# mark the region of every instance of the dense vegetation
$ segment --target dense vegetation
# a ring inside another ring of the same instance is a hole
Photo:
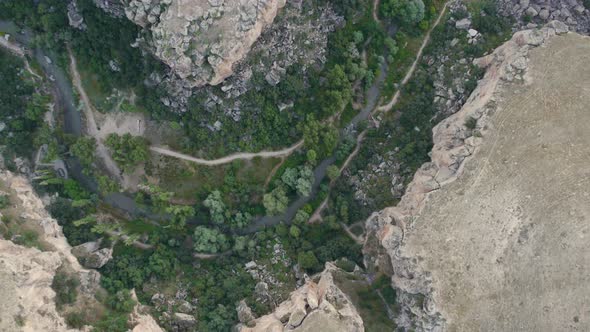
[[[133,136],[127,133],[123,135],[111,134],[106,139],[105,143],[111,150],[111,154],[116,163],[127,172],[131,172],[136,166],[148,159],[149,155],[147,142],[145,138],[138,136]]]
[[[399,176],[409,182],[418,168],[429,159],[429,155],[432,145],[432,128],[442,119],[434,104],[435,92],[433,78],[436,74],[426,61],[422,61],[410,81],[402,88],[401,99],[391,113],[380,124],[379,128],[373,128],[368,131],[363,147],[347,171],[347,176],[339,178],[333,190],[336,194],[331,197],[329,214],[344,222],[353,223],[364,220],[373,212],[397,204],[397,198],[387,193],[391,190],[391,178],[379,178],[372,191],[367,193],[372,199],[369,204],[361,204],[350,189],[350,178],[362,171],[367,171],[366,166],[375,163],[388,153],[395,151],[395,162],[399,164]],[[431,41],[424,51],[424,57],[443,54],[452,40],[457,38],[461,52],[452,55],[456,61],[465,56],[478,57],[494,48],[506,38],[509,31],[510,23],[508,19],[497,15],[495,4],[491,1],[470,3],[474,25],[482,34],[482,39],[476,44],[468,44],[465,35],[450,24],[441,24],[432,33]],[[470,81],[465,84],[466,96],[474,89],[482,72],[473,66]],[[467,16],[468,12],[455,12],[455,19],[460,19]]]
[[[372,2],[352,1],[334,3],[335,9],[346,18],[345,25],[330,36],[326,66],[312,68],[303,76],[297,65],[288,69],[286,76],[277,86],[269,86],[258,72],[254,76],[261,88],[252,90],[242,97],[242,119],[238,122],[224,119],[220,131],[213,132],[205,125],[213,122],[222,109],[207,113],[202,106],[205,96],[198,93],[191,99],[188,112],[178,115],[165,110],[159,100],[161,93],[146,87],[142,82],[150,72],[162,70],[149,56],[142,56],[140,50],[129,46],[141,32],[133,23],[105,15],[88,0],[79,0],[78,5],[89,29],[83,32],[68,28],[63,1],[54,0],[24,1],[9,0],[0,3],[0,14],[34,30],[42,46],[64,56],[66,43],[70,44],[81,66],[98,84],[98,89],[106,95],[115,89],[136,91],[139,106],[154,118],[175,121],[185,134],[178,142],[180,148],[207,156],[217,156],[240,150],[251,151],[285,146],[305,138],[304,148],[286,160],[268,184],[248,182],[248,175],[241,174],[244,163],[238,162],[208,171],[212,178],[221,173],[214,185],[206,181],[186,184],[200,187],[191,204],[178,202],[174,187],[143,186],[134,197],[145,213],[123,217],[101,202],[101,197],[120,190],[118,183],[94,168],[96,142],[91,138],[73,139],[40,126],[42,96],[34,96],[31,86],[4,96],[14,107],[0,108],[2,119],[21,117],[24,124],[20,147],[34,146],[34,132],[52,138],[52,153],[64,158],[68,150],[97,181],[99,192],[94,193],[73,180],[61,180],[46,174],[38,180],[38,191],[59,194],[49,208],[73,246],[104,237],[103,245],[115,245],[114,258],[101,269],[102,284],[109,294],[103,301],[109,312],[95,325],[98,331],[123,331],[128,329],[126,315],[131,309],[128,290],[134,287],[143,303],[148,303],[155,293],[177,291],[180,287],[199,302],[195,313],[201,331],[228,331],[236,320],[235,303],[244,298],[258,314],[268,312],[270,304],[257,302],[254,291],[257,281],[245,271],[244,264],[252,260],[265,263],[290,289],[293,282],[287,278],[294,263],[311,274],[322,270],[324,263],[346,257],[347,266],[363,263],[360,247],[341,230],[340,222],[352,222],[362,219],[374,206],[359,206],[335,164],[329,167],[326,175],[336,183],[330,214],[319,225],[307,222],[318,203],[329,192],[326,179],[316,198],[296,212],[295,217],[271,227],[249,230],[256,218],[263,215],[281,215],[296,197],[311,197],[315,166],[328,157],[334,157],[337,164],[343,162],[355,146],[352,133],[341,137],[341,132],[365,101],[365,92],[372,84],[382,68],[394,62],[404,46],[407,36],[417,36],[427,28],[434,15],[432,2],[384,0],[379,11],[385,25],[374,21],[371,14]],[[369,130],[366,146],[357,157],[351,169],[360,169],[373,155],[398,147],[404,174],[411,174],[425,159],[430,148],[430,130],[434,112],[432,82],[423,70],[403,90],[404,99],[399,106],[400,119],[387,119],[380,128]],[[143,138],[112,134],[106,141],[114,159],[124,171],[131,172],[139,164],[146,163],[146,173],[152,169],[147,143]],[[19,82],[20,64],[2,59],[8,81]],[[270,259],[276,246],[283,249],[288,267]],[[71,286],[66,282],[55,287],[62,289],[64,303],[71,303]],[[79,326],[83,316],[73,314],[67,317],[70,326]],[[292,100],[294,107],[279,111],[278,104]],[[385,29],[393,24],[403,31],[394,36]],[[394,139],[384,141],[385,133],[395,132]],[[114,61],[121,70],[112,71],[109,61]],[[489,25],[488,18],[480,18],[482,27]],[[144,250],[134,247],[138,243],[145,245]],[[10,124],[12,132],[21,127]],[[179,173],[187,171],[176,164]],[[364,122],[357,129],[364,130]]]
[[[22,155],[29,155],[40,140],[35,140],[37,131],[43,124],[43,116],[46,111],[46,104],[51,100],[40,92],[36,92],[35,85],[28,77],[29,74],[25,71],[21,60],[2,49],[0,52],[0,81],[4,84],[0,92],[0,125],[0,145],[7,147],[6,154],[15,153]]]

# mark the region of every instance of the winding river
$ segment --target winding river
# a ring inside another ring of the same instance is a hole
[[[64,132],[78,136],[82,135],[82,127],[81,114],[77,108],[70,79],[63,69],[57,65],[55,53],[36,47],[28,52],[41,66],[47,77],[51,77],[57,109],[63,109]],[[314,170],[314,181],[310,196],[304,197],[299,197],[291,203],[283,214],[275,216],[265,216],[257,218],[247,227],[238,232],[242,235],[256,232],[266,227],[275,225],[281,222],[290,223],[298,210],[315,198],[319,191],[320,185],[326,174],[327,168],[335,162],[335,156],[331,156],[320,163]],[[347,127],[341,130],[341,138],[351,134],[355,126],[361,121],[366,120],[377,105],[380,95],[380,90],[385,78],[387,70],[387,65],[384,61],[380,66],[377,77],[367,92],[365,105],[351,121]],[[163,216],[151,213],[148,209],[137,204],[131,195],[127,193],[113,193],[104,198],[104,203],[116,209],[133,218],[140,217],[156,220],[161,220]],[[8,33],[21,44],[27,46],[32,46],[33,36],[31,32],[20,29],[12,22],[0,20],[0,31]],[[68,165],[69,173],[86,187],[95,192],[99,191],[95,180],[83,174],[80,164],[74,159],[68,159]],[[392,25],[388,30],[389,36],[395,36],[396,28]],[[191,220],[190,223],[202,223],[198,220]]]

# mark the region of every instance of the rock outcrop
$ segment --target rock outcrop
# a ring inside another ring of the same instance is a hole
[[[58,314],[54,300],[55,294],[51,286],[56,270],[63,264],[59,252],[42,252],[38,249],[19,246],[7,240],[0,240],[0,293],[2,297],[0,301],[0,331],[78,331],[68,329],[63,317]]]
[[[72,248],[71,252],[79,261],[84,267],[88,268],[97,269],[103,267],[112,257],[113,248],[100,248],[100,241],[95,241],[82,244]]]
[[[339,269],[331,263],[326,263],[325,270],[320,274],[318,283],[310,280],[303,286],[291,293],[290,299],[280,304],[274,312],[249,322],[248,325],[238,325],[237,330],[243,332],[282,331],[308,331],[337,332],[344,331],[351,332],[364,331],[363,321],[349,298],[336,286],[333,274]]]
[[[99,288],[100,274],[95,270],[83,268],[71,251],[72,249],[64,236],[61,228],[46,210],[42,201],[36,194],[26,178],[7,171],[0,171],[0,181],[7,190],[14,193],[14,200],[11,209],[18,213],[18,217],[31,228],[39,230],[39,241],[47,251],[17,245],[8,240],[0,239],[0,303],[0,331],[77,331],[68,328],[64,320],[57,311],[54,299],[56,295],[51,285],[58,269],[65,267],[77,276],[80,282],[80,291],[85,298],[94,301],[94,295]],[[144,316],[141,321],[151,324]],[[97,260],[96,265],[100,265],[101,260]],[[96,246],[91,243],[87,247]]]
[[[549,21],[558,20],[567,24],[570,30],[582,33],[590,33],[590,5],[587,1],[569,0],[501,0],[497,2],[500,9],[500,14],[513,17],[517,20],[517,26],[529,28],[534,27],[538,24],[544,24]]]
[[[285,0],[163,0],[133,0],[126,2],[125,13],[128,19],[150,31],[152,38],[148,42],[154,54],[171,68],[174,73],[194,88],[208,84],[217,85],[233,73],[232,65],[244,58],[265,27],[271,24],[278,12],[285,4]]]
[[[401,310],[397,325],[418,331],[529,330],[589,330],[587,302],[590,248],[580,235],[586,232],[590,218],[587,201],[587,174],[588,149],[583,142],[588,139],[588,112],[581,111],[588,102],[589,62],[590,39],[570,33],[564,36],[568,29],[565,24],[553,21],[541,29],[520,31],[491,54],[475,62],[488,70],[461,110],[433,128],[432,162],[424,164],[418,171],[399,204],[371,216],[367,222],[370,238],[378,240],[390,261],[393,274],[392,280]],[[465,124],[475,121],[474,127]]]

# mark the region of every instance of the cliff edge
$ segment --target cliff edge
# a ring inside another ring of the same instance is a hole
[[[590,193],[587,189],[590,181],[590,129],[590,38],[567,32],[567,26],[558,22],[551,22],[543,28],[519,32],[491,54],[475,62],[488,70],[462,109],[433,128],[432,162],[424,164],[417,173],[398,206],[374,214],[367,222],[367,227],[383,246],[391,263],[393,274],[392,280],[401,309],[397,325],[419,331],[501,331],[522,330],[537,331],[590,330],[590,307],[586,299],[590,296],[590,246],[586,238],[590,225]]]

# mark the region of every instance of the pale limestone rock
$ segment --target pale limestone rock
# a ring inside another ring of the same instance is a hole
[[[526,214],[510,206],[497,207],[490,213],[494,218],[487,220],[469,218],[476,215],[482,216],[489,206],[483,203],[473,203],[473,211],[439,211],[429,205],[435,197],[438,205],[452,199],[441,192],[457,186],[455,182],[465,171],[465,161],[473,158],[485,144],[489,132],[495,131],[493,120],[496,105],[503,97],[497,93],[506,82],[508,77],[513,77],[515,69],[525,71],[523,87],[534,81],[529,71],[536,69],[544,81],[548,69],[539,64],[528,64],[529,51],[540,52],[559,40],[562,46],[554,47],[546,53],[552,58],[546,62],[556,65],[567,63],[559,59],[565,38],[573,36],[553,37],[567,33],[568,28],[564,23],[553,21],[540,30],[526,30],[515,33],[511,40],[499,47],[491,54],[475,61],[478,66],[487,68],[487,72],[462,109],[433,128],[432,161],[423,165],[414,176],[399,204],[376,213],[367,220],[366,228],[380,243],[389,257],[393,272],[392,282],[397,291],[401,314],[398,318],[398,326],[418,331],[468,330],[540,330],[564,330],[572,321],[561,308],[568,308],[567,313],[576,312],[580,307],[569,304],[569,295],[558,289],[547,289],[543,286],[531,286],[540,291],[527,293],[526,289],[537,282],[521,263],[504,267],[505,255],[517,262],[523,257],[514,257],[514,253],[527,256],[531,253],[522,249],[521,245],[534,235],[513,229],[516,222]],[[470,169],[471,178],[465,179],[466,189],[456,190],[458,204],[467,204],[475,191],[481,190],[477,185],[488,178],[493,170],[497,172],[499,157],[487,156],[495,159],[488,164],[485,160],[481,171]],[[566,52],[570,55],[580,49],[571,61],[585,69],[581,54],[587,54],[588,42],[582,46],[583,37],[577,36],[580,47],[569,47]],[[549,265],[538,266],[543,271],[552,271],[550,275],[543,272],[543,278],[571,279],[569,274],[551,267],[564,259],[558,259]],[[515,122],[502,113],[501,125],[524,123],[533,112],[529,109],[520,109],[520,102],[513,114],[525,114]],[[477,118],[477,129],[483,137],[470,137],[464,123],[470,117]],[[571,107],[572,101],[563,106],[552,96],[554,104],[549,104],[548,115],[563,107]],[[560,303],[554,309],[538,301],[527,302],[520,297],[530,298],[546,298],[547,303]],[[583,259],[588,246],[575,249],[571,259]],[[488,143],[486,148],[501,149],[512,144],[504,138],[503,143]],[[585,285],[588,273],[580,270],[578,283],[566,282],[571,285]],[[437,257],[431,258],[432,252],[437,250],[446,257],[445,262],[435,263]],[[565,247],[543,249],[557,257]],[[521,200],[525,198],[506,198],[505,203],[529,204]],[[588,295],[583,293],[571,300],[578,303],[583,302]],[[550,89],[531,89],[554,95],[560,95]],[[487,294],[510,294],[494,302],[494,297]],[[460,242],[465,229],[476,229]],[[503,183],[501,178],[498,183],[485,189],[496,190]],[[553,319],[549,322],[540,312],[551,313]],[[466,220],[463,224],[451,226],[449,220],[459,223],[462,217]],[[530,257],[528,264],[535,265],[534,261],[543,257]],[[434,228],[429,237],[423,238],[429,227]],[[548,244],[555,237],[549,233],[545,238]],[[426,244],[435,241],[439,247],[431,246],[425,250]],[[581,156],[582,143],[576,150],[575,156]],[[581,208],[569,215],[585,214]],[[567,183],[569,193],[576,186],[572,183]],[[540,130],[536,137],[544,137],[547,133]],[[534,120],[530,124],[543,125],[543,121]],[[500,324],[496,319],[499,315],[506,317]],[[427,220],[422,220],[424,213],[432,213]],[[416,301],[415,294],[422,294],[422,301]],[[494,193],[481,193],[485,197],[494,197]],[[515,247],[513,239],[515,233],[519,247]],[[550,160],[543,151],[541,160]],[[516,100],[530,100],[524,96],[519,99],[516,92]],[[545,183],[545,179],[526,183]],[[434,265],[440,265],[434,270],[425,270]],[[506,159],[514,159],[516,155],[506,155]],[[539,55],[536,62],[543,61],[544,57]],[[475,265],[487,266],[479,271]],[[478,257],[474,250],[483,249]],[[544,166],[529,166],[532,170]],[[544,84],[555,84],[556,89],[562,82]],[[556,128],[558,134],[567,133]],[[536,243],[538,248],[544,247],[542,243]],[[499,289],[488,288],[495,284]],[[513,190],[523,190],[522,185]],[[465,297],[471,301],[461,302]],[[577,265],[576,270],[586,265]],[[444,219],[446,224],[438,226]],[[480,228],[491,228],[486,232]],[[542,230],[535,225],[535,231]],[[549,281],[545,285],[557,283]],[[522,284],[512,285],[514,281]]]
[[[155,55],[172,69],[176,75],[187,82],[190,87],[198,87],[208,84],[217,85],[233,73],[233,65],[244,58],[263,30],[272,23],[279,10],[285,5],[285,0],[168,0],[165,5],[159,0],[133,0],[128,2],[125,11],[128,19],[151,31],[152,37],[150,44]]]
[[[253,332],[312,331],[340,332],[338,331],[357,332],[364,331],[364,324],[356,309],[346,294],[339,289],[334,282],[333,273],[343,272],[330,263],[326,263],[326,267],[320,276],[317,284],[310,280],[304,286],[291,293],[290,299],[280,304],[273,313],[261,317],[255,320],[253,327],[238,325],[237,330],[243,332]]]

